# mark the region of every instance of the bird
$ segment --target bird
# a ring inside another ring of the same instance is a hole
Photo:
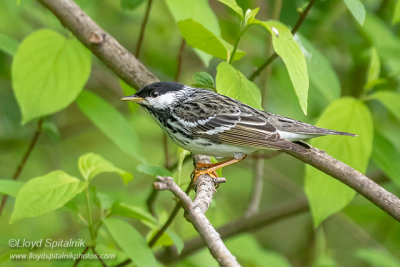
[[[132,95],[121,98],[121,100],[135,102],[144,108],[170,138],[179,146],[193,153],[211,156],[218,158],[231,158],[227,160],[213,164],[197,163],[193,172],[193,183],[201,174],[208,174],[215,178],[217,177],[216,170],[245,159],[247,155],[258,150],[268,149],[272,150],[291,151],[299,153],[310,153],[310,147],[303,141],[311,138],[328,135],[356,136],[355,134],[322,128],[309,124],[254,108],[235,99],[206,89],[193,87],[175,82],[156,82],[148,85]]]

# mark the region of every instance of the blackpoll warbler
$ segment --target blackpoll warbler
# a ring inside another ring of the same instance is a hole
[[[196,178],[200,175],[207,173],[216,177],[216,170],[244,159],[246,155],[260,149],[268,149],[290,151],[295,151],[301,153],[306,153],[310,150],[306,144],[297,141],[325,135],[336,135],[355,136],[354,134],[321,128],[305,123],[256,109],[229,97],[214,92],[177,83],[167,82],[157,82],[146,86],[135,94],[121,99],[138,103],[145,108],[170,138],[179,146],[194,153],[218,157],[233,157],[233,159],[215,164],[201,164],[197,166],[194,172]]]

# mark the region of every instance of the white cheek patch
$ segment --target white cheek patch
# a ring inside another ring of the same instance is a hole
[[[149,105],[154,107],[155,108],[160,109],[164,109],[170,106],[177,100],[175,95],[172,93],[168,93],[164,94],[155,98],[149,97],[146,99]]]

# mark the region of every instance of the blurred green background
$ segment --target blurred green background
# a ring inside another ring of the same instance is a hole
[[[332,216],[315,229],[309,211],[283,219],[250,232],[232,237],[226,242],[243,266],[400,266],[400,224],[364,198],[358,195],[344,210]],[[341,95],[359,97],[364,90],[368,73],[371,46],[377,49],[382,65],[380,77],[385,81],[375,86],[374,90],[388,89],[399,92],[400,49],[384,52],[382,47],[393,40],[400,43],[400,26],[391,22],[397,1],[363,0],[368,15],[363,26],[359,25],[342,1],[321,1],[317,0],[299,31],[331,64],[340,82]],[[104,192],[117,200],[147,209],[146,201],[152,190],[153,176],[144,174],[135,169],[139,162],[122,151],[83,114],[74,102],[64,110],[45,118],[43,132],[19,179],[24,182],[59,168],[76,177],[80,177],[77,162],[80,156],[89,152],[97,153],[117,166],[132,173],[135,178],[126,186],[116,174],[102,174],[92,182],[98,192]],[[89,238],[87,228],[81,224],[75,213],[63,209],[38,217],[25,219],[9,225],[15,198],[10,198],[0,218],[0,265],[9,266],[72,266],[72,261],[9,261],[9,254],[19,251],[8,246],[8,239],[17,237],[32,240],[50,237],[54,239]],[[9,180],[27,148],[36,128],[35,121],[21,126],[21,114],[12,89],[11,76],[12,57],[0,51],[0,178]],[[119,100],[124,94],[117,76],[93,55],[92,72],[85,88],[97,94],[125,115],[139,136],[145,159],[153,165],[164,166],[163,135],[156,123],[140,108],[129,109],[128,105]],[[182,36],[164,0],[154,0],[139,59],[162,80],[173,81],[177,70],[179,48]],[[264,72],[255,82],[266,94],[265,110],[285,116],[315,124],[321,112],[330,104],[310,85],[308,117],[302,113],[285,67],[278,58],[273,64],[268,75]],[[219,227],[244,215],[251,199],[255,160],[250,158],[240,163],[223,169],[223,176],[227,178],[227,183],[220,186],[206,215],[214,226]],[[263,191],[260,210],[264,210],[303,198],[304,164],[285,154],[265,160]],[[141,23],[146,9],[146,1],[132,10],[122,8],[119,0],[78,0],[78,4],[102,27],[130,51],[135,51]],[[38,29],[50,28],[70,37],[70,34],[49,11],[33,0],[13,1],[9,0],[0,2],[0,33],[21,42],[26,36]],[[242,38],[240,48],[248,54],[234,65],[248,77],[271,53],[269,37],[261,27],[252,27]],[[368,101],[376,127],[400,152],[400,123],[380,102]],[[191,47],[185,46],[179,82],[191,85],[195,72],[206,71],[215,77],[217,64],[222,61],[213,57],[207,67]],[[216,1],[208,1],[217,18],[223,38],[233,44],[238,33],[238,19],[232,11]],[[283,0],[279,20],[289,26],[294,26],[299,16],[298,9],[305,8],[307,1]],[[203,249],[173,264],[175,266],[217,266],[207,249]],[[269,20],[278,1],[239,0],[238,4],[244,9],[260,7],[258,19]],[[181,210],[170,229],[184,241],[198,235],[192,225],[186,221]],[[371,159],[366,174],[377,180],[385,188],[399,196],[400,190]],[[161,192],[156,202],[156,210],[160,221],[164,223],[175,203],[173,196],[168,192]],[[101,228],[98,242],[106,252],[119,250],[105,230]],[[183,166],[181,186],[186,187],[193,165],[189,159]],[[175,163],[178,158],[178,147],[168,139],[170,162]],[[150,230],[135,219],[128,219],[145,237]],[[83,261],[78,266],[100,266],[98,261]],[[83,203],[83,196],[78,195],[75,203]],[[398,162],[399,158],[392,158],[386,160]],[[106,262],[111,266],[120,261]],[[173,177],[179,176],[175,170]]]

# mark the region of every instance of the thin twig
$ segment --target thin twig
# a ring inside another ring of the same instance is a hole
[[[171,164],[170,162],[168,146],[168,139],[166,134],[164,132],[163,134],[163,138],[162,143],[163,141],[164,160],[164,167],[167,169],[169,169]]]
[[[149,195],[146,201],[146,205],[149,212],[156,218],[157,218],[157,215],[155,209],[155,203],[158,197],[159,193],[159,191],[154,189],[154,187],[153,187],[150,194]]]
[[[79,257],[76,259],[73,265],[73,267],[76,267],[79,263],[81,261],[82,257],[80,257],[86,254],[90,248],[90,246],[86,246],[82,252],[81,251],[81,256]]]
[[[37,128],[28,148],[23,157],[21,161],[17,167],[12,178],[12,180],[17,180],[23,169],[37,142],[42,131],[43,119],[44,118],[40,118],[37,123]],[[8,195],[4,195],[1,202],[0,207],[0,217],[1,215],[5,205],[8,198]]]
[[[256,214],[259,210],[260,205],[262,197],[263,187],[264,167],[264,163],[263,159],[259,158],[258,158],[254,161],[255,169],[253,180],[253,185],[251,193],[251,199],[248,206],[246,213],[246,216],[250,216]]]
[[[94,254],[100,262],[103,267],[107,267],[107,265],[104,261],[99,255],[96,251],[94,247],[91,247],[91,249]]]
[[[257,68],[249,78],[250,81],[254,81],[254,80],[263,70],[266,67],[274,61],[278,56],[276,53],[273,53],[261,66]]]
[[[307,202],[305,198],[300,198],[300,199],[287,204],[283,204],[277,207],[263,211],[249,217],[243,216],[243,217],[219,227],[217,230],[223,240],[225,240],[233,236],[235,236],[248,231],[253,231],[282,220],[305,212],[309,210]],[[170,264],[179,260],[181,260],[194,253],[206,245],[200,237],[196,237],[184,243],[184,248],[180,255],[176,252],[165,249],[155,254],[158,260],[165,264]]]
[[[230,55],[229,54],[229,59],[228,63],[231,64],[233,63],[236,52],[237,52],[238,46],[240,42],[241,38],[246,31],[247,30],[247,26],[246,28],[242,30],[243,29],[241,29],[239,34],[236,40],[232,51]]]
[[[177,60],[177,69],[174,80],[176,82],[180,81],[179,80],[182,68],[183,57],[183,53],[185,48],[185,45],[186,43],[184,39],[182,39],[179,50]]]
[[[159,195],[159,191],[157,190],[153,187],[151,192],[148,197],[146,201],[147,208],[150,213],[155,217],[157,218],[157,215],[155,209],[155,203]],[[167,170],[170,166],[170,161],[168,149],[168,143],[167,136],[164,132],[162,135],[162,139],[164,155],[164,166]]]
[[[153,247],[161,236],[162,236],[169,227],[175,218],[179,211],[182,206],[182,202],[178,201],[175,206],[169,217],[162,227],[156,233],[149,242],[148,245],[151,247]],[[193,185],[192,181],[188,186],[184,193],[188,194],[191,190]]]
[[[151,8],[153,0],[148,0],[148,3],[146,9],[145,16],[142,22],[139,36],[135,54],[136,58],[139,58],[142,45],[147,24],[150,13]]]
[[[152,186],[152,190],[147,200],[146,199],[146,204],[149,211],[151,213],[155,216],[155,212],[154,207],[155,202],[159,193],[160,192],[153,187]],[[178,167],[178,162],[177,160],[174,164],[170,165],[167,169],[171,171],[172,174]],[[184,164],[191,158],[187,156],[186,156],[183,161],[183,165]]]
[[[301,13],[299,18],[294,27],[292,30],[292,34],[294,35],[298,30],[302,24],[309,13],[309,12],[311,8],[315,2],[315,0],[310,0],[310,1],[305,10]],[[278,55],[275,53],[274,53],[260,66],[256,69],[250,77],[249,80],[253,81],[261,72],[262,70],[270,64],[276,59]]]
[[[341,226],[345,231],[363,246],[367,247],[368,246],[374,246],[384,250],[386,249],[384,245],[383,245],[378,241],[373,238],[363,227],[359,225],[355,222],[349,217],[342,212],[339,213],[334,215],[332,218],[331,222],[335,222]]]
[[[292,34],[295,34],[298,30],[304,21],[305,19],[308,15],[311,8],[315,2],[315,0],[310,0],[310,1],[306,8],[301,14],[297,22],[293,28],[292,30]]]
[[[266,103],[268,96],[268,81],[270,77],[271,73],[271,69],[270,67],[266,69],[266,72],[260,84],[261,84],[265,85],[261,92],[262,96],[262,107],[265,108]],[[273,20],[279,20],[280,18],[282,8],[282,4],[283,0],[275,0],[274,3],[271,16],[270,19]],[[267,41],[268,45],[267,46],[267,50],[266,55],[274,53],[273,49],[272,36],[270,35]]]

